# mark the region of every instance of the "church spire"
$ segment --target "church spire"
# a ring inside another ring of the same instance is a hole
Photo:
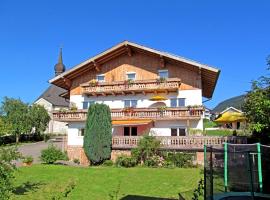
[[[60,48],[59,56],[58,59],[58,63],[54,66],[55,72],[55,76],[57,76],[65,71],[65,65],[63,64],[62,53],[62,48]]]

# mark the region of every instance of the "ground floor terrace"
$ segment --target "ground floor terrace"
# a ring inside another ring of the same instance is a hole
[[[204,159],[203,153],[204,145],[213,146],[222,146],[226,142],[236,144],[243,144],[247,143],[246,137],[226,136],[227,137],[221,136],[153,136],[160,141],[161,146],[159,150],[166,151],[191,152],[196,154],[195,159],[198,164],[203,164],[203,157]],[[112,136],[112,149],[111,158],[114,162],[118,156],[123,155],[131,155],[131,149],[136,148],[140,139],[144,136]],[[89,164],[88,160],[84,152],[82,145],[67,145],[67,152],[70,160],[79,159],[82,165],[86,165],[84,164]]]

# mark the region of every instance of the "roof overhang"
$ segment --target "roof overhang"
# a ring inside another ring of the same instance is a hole
[[[213,94],[220,72],[220,70],[216,68],[185,58],[178,56],[165,52],[160,51],[140,45],[127,41],[125,41],[113,47],[85,61],[75,66],[69,70],[51,79],[49,82],[53,84],[66,89],[70,89],[70,81],[80,75],[88,71],[92,68],[96,68],[98,65],[102,64],[115,57],[121,55],[125,53],[128,54],[132,51],[141,52],[149,54],[160,57],[163,59],[177,63],[183,63],[187,64],[187,68],[190,70],[197,71],[201,73],[202,79],[202,92],[203,96],[207,98],[211,98]]]

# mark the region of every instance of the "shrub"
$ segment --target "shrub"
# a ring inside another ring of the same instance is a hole
[[[113,164],[114,164],[112,160],[106,160],[103,162],[103,166],[113,166]]]
[[[164,165],[164,161],[163,157],[159,156],[153,156],[151,157],[146,160],[145,159],[144,165],[150,167],[162,167]]]
[[[40,157],[43,163],[49,164],[53,164],[54,163],[58,160],[67,160],[67,155],[60,150],[55,147],[54,145],[50,145],[48,148],[41,151],[41,157]]]
[[[137,163],[145,163],[145,161],[150,159],[152,156],[156,156],[159,154],[160,142],[160,141],[155,138],[156,137],[145,135],[147,136],[143,136],[143,138],[139,140],[138,147],[133,150],[132,151],[132,157],[135,158]]]
[[[73,162],[76,164],[80,164],[80,160],[78,159],[73,159]]]
[[[84,142],[83,147],[88,158],[91,162],[91,163],[95,165],[100,164],[105,160],[111,159],[110,158],[111,154],[112,132],[111,116],[110,109],[107,105],[101,104],[94,104],[89,107],[87,116],[86,127],[84,138]]]
[[[190,153],[183,153],[179,152],[181,153],[168,153],[166,157],[166,161],[173,163],[174,166],[177,167],[194,167],[193,162],[193,158],[194,154]]]
[[[122,156],[117,157],[115,164],[118,167],[124,167],[128,168],[131,167],[135,167],[137,163],[135,158],[127,156],[122,155]]]
[[[31,156],[25,156],[23,159],[23,163],[32,163],[33,161],[33,157]]]
[[[12,179],[14,178],[14,171],[16,167],[12,161],[21,158],[21,156],[17,150],[16,148],[10,147],[12,148],[8,148],[4,147],[6,148],[0,148],[0,199],[9,199],[11,192],[12,191],[14,187],[14,183]]]

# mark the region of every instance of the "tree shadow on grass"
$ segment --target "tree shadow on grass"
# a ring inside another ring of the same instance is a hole
[[[33,182],[33,183],[29,181],[26,182],[19,186],[13,189],[15,190],[11,191],[16,195],[23,195],[28,192],[33,191],[37,191],[40,187],[41,185],[45,185],[44,183],[38,182]]]
[[[128,195],[126,196],[121,198],[120,200],[176,200],[178,199],[166,198],[152,197],[146,196],[132,195]]]

